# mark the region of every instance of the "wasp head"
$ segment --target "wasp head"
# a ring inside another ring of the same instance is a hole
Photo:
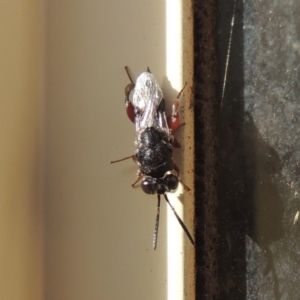
[[[164,177],[160,178],[146,177],[142,180],[141,186],[143,191],[148,194],[165,194],[166,192],[170,192],[176,190],[179,181],[177,177],[178,176],[176,176],[172,174],[169,174]]]

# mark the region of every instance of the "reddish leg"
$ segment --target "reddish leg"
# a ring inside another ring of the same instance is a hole
[[[112,161],[110,162],[112,163],[110,164],[119,162],[132,158],[135,163],[136,161],[136,156],[134,155],[132,155],[118,160]],[[133,188],[136,184],[137,183],[142,179],[143,175],[138,169],[137,178],[137,179],[132,185]]]
[[[173,142],[172,144],[174,148],[181,148],[181,144],[180,143],[177,139],[177,138],[174,137]]]
[[[185,191],[190,191],[190,189],[183,181],[179,179],[180,182],[184,188]]]
[[[136,187],[134,186],[143,178],[143,174],[139,171],[138,170],[137,179],[132,185],[132,187]]]
[[[180,116],[178,112],[180,105],[179,99],[183,91],[187,84],[186,82],[183,87],[177,96],[173,103],[172,110],[172,114],[168,117],[167,118],[168,125],[172,132],[173,133],[181,126],[180,121]]]
[[[134,107],[131,102],[129,98],[130,94],[134,88],[135,86],[135,84],[129,72],[129,68],[126,66],[125,65],[125,70],[131,82],[125,88],[125,106],[127,115],[132,122],[134,123],[135,119]]]
[[[174,138],[173,140],[173,144],[172,144],[174,148],[181,148],[181,144],[180,143],[177,139],[176,137],[172,137]],[[175,132],[184,125],[185,125],[185,123],[181,123],[174,131],[172,131],[173,136]]]
[[[177,127],[173,132],[172,130],[172,134],[173,134],[180,128],[185,125],[186,125],[186,123],[182,123],[178,126]]]

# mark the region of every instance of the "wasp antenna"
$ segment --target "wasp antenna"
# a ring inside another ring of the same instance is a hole
[[[192,237],[184,223],[178,215],[176,211],[175,210],[175,209],[171,204],[169,200],[166,195],[165,193],[164,195],[165,199],[169,205],[178,221],[182,227],[184,231],[189,239],[192,245],[194,246],[195,244],[193,237]]]
[[[133,83],[134,85],[134,82],[130,74],[128,66],[125,66],[125,70],[132,84]]]
[[[159,226],[160,207],[160,196],[158,193],[158,197],[157,212],[155,226],[153,238],[153,246],[154,250],[156,249],[157,245],[158,232]]]

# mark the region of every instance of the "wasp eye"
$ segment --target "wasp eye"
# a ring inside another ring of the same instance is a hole
[[[148,194],[155,194],[157,190],[156,184],[156,180],[153,178],[151,178],[147,177],[146,179],[145,177],[141,183],[141,187],[144,192]]]
[[[178,186],[178,179],[175,175],[171,174],[167,174],[169,175],[165,176],[164,181],[166,186],[168,187],[169,191],[172,190],[176,190],[176,189]]]

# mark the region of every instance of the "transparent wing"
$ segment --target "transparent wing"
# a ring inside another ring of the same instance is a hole
[[[157,114],[157,110],[163,98],[163,94],[157,82],[152,73],[148,72],[143,72],[138,78],[136,82],[132,100],[132,103],[136,110],[135,114],[136,114],[135,122],[137,134],[147,128],[147,127],[158,126],[158,119],[162,119]]]

